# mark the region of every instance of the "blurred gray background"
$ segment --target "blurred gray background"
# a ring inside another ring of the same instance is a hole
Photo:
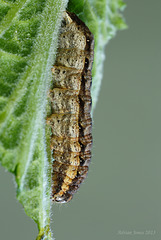
[[[119,32],[115,38],[111,40],[106,49],[106,60],[104,68],[104,77],[97,106],[94,115],[93,138],[94,136],[93,156],[88,177],[71,203],[62,206],[54,204],[52,209],[53,215],[52,229],[56,240],[96,240],[100,239],[115,240],[161,240],[161,183],[161,0],[152,0],[129,0],[124,14],[129,27],[128,30]],[[13,176],[0,167],[0,239],[7,240],[32,240],[36,238],[37,232],[36,224],[25,214],[21,205],[16,199],[16,194],[14,180]]]

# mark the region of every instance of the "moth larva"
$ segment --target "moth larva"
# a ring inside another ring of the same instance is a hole
[[[93,62],[94,48],[94,41],[93,36],[87,26],[73,13],[65,12],[63,18],[60,34],[58,51],[55,64],[52,69],[53,79],[53,86],[50,91],[51,109],[51,114],[47,119],[47,123],[50,125],[52,134],[51,137],[51,145],[52,155],[54,160],[52,174],[52,199],[53,201],[62,203],[70,201],[73,195],[77,190],[87,174],[91,157],[92,135],[91,102],[92,104],[91,95],[91,83],[92,85],[91,71]]]

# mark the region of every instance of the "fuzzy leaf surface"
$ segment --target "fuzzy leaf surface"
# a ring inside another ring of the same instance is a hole
[[[93,69],[92,73],[93,77],[92,96],[93,100],[93,106],[95,107],[101,82],[104,57],[104,48],[106,44],[115,34],[118,29],[122,29],[126,27],[124,21],[120,12],[124,9],[125,5],[122,0],[69,0],[50,0],[0,0],[0,159],[1,165],[14,174],[17,182],[17,197],[24,207],[26,214],[30,216],[38,224],[39,232],[37,239],[52,239],[50,228],[50,220],[51,166],[52,164],[50,147],[50,132],[46,124],[46,117],[48,106],[48,92],[52,79],[51,68],[54,63],[56,56],[57,45],[62,16],[62,12],[66,9],[77,14],[85,23],[89,28],[93,34],[95,39],[95,56]]]

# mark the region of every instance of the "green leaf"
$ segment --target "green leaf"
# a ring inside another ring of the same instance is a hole
[[[50,199],[51,177],[51,160],[49,144],[49,134],[47,134],[45,121],[47,100],[47,93],[50,86],[51,78],[51,68],[56,54],[57,40],[62,15],[62,11],[66,9],[67,1],[39,0],[24,1],[10,2],[6,3],[8,12],[1,11],[2,20],[0,24],[0,48],[0,109],[0,160],[2,165],[15,174],[17,185],[17,196],[19,200],[23,205],[27,214],[37,222],[40,233],[38,239],[51,239],[50,224]]]
[[[51,166],[50,135],[49,130],[46,126],[46,117],[48,106],[48,101],[47,96],[52,78],[51,73],[51,68],[54,63],[56,55],[57,43],[62,14],[67,6],[68,0],[6,0],[8,1],[0,0],[0,162],[7,170],[15,174],[17,185],[17,198],[22,203],[27,214],[38,224],[39,232],[37,239],[52,239],[50,228],[50,200],[51,178]],[[95,38],[95,57],[93,71],[93,87],[92,92],[93,102],[93,106],[95,106],[101,82],[104,57],[104,48],[109,39],[115,35],[117,29],[125,28],[125,24],[120,12],[125,6],[121,0],[69,0],[68,10],[75,13],[83,20],[93,33]]]

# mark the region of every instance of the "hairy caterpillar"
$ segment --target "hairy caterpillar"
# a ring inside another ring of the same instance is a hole
[[[50,91],[51,111],[51,115],[47,117],[47,122],[50,126],[52,131],[50,146],[52,151],[52,155],[54,159],[52,174],[52,201],[63,203],[70,201],[73,195],[77,190],[87,174],[91,157],[92,135],[91,102],[92,104],[91,95],[91,86],[92,82],[91,71],[93,62],[94,48],[94,40],[92,34],[88,28],[74,13],[64,12],[60,34],[58,51],[55,64],[52,69],[53,79],[53,85]]]

